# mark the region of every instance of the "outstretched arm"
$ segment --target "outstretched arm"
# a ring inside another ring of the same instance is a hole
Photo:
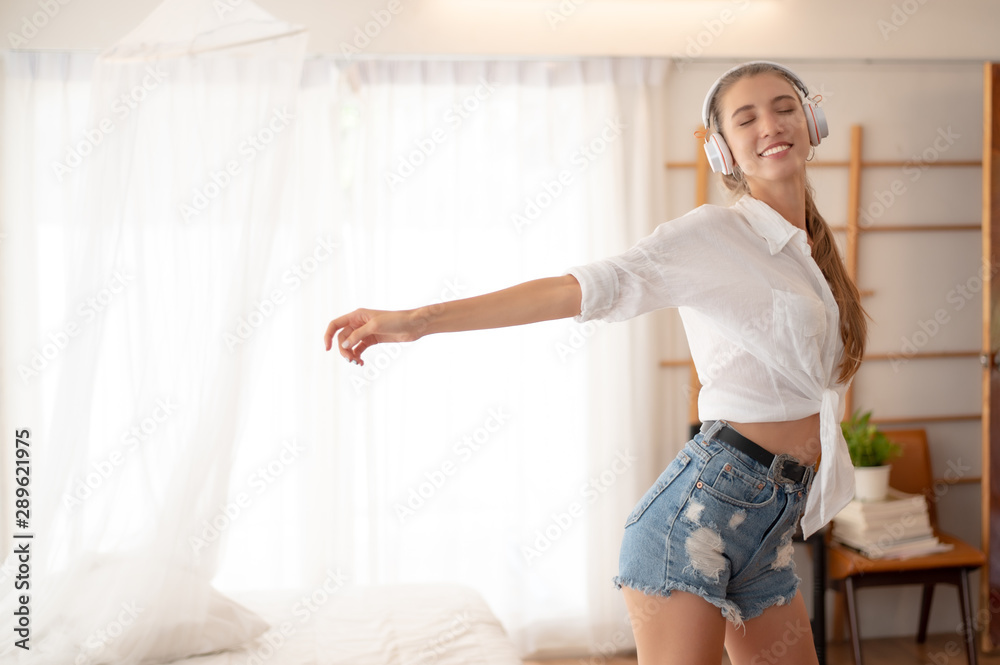
[[[359,309],[330,321],[324,337],[326,349],[330,350],[335,336],[340,353],[345,359],[362,364],[361,355],[365,349],[378,343],[414,341],[428,334],[506,327],[575,316],[580,313],[582,292],[576,278],[572,274],[530,281],[493,293],[401,311],[384,311]]]

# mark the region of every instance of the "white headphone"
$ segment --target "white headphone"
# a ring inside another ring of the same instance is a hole
[[[824,111],[811,101],[807,87],[795,73],[780,64],[768,61],[753,61],[741,64],[727,71],[719,77],[709,90],[704,101],[702,115],[703,122],[706,128],[709,126],[709,109],[722,80],[732,73],[751,65],[764,64],[773,66],[789,77],[793,84],[800,90],[804,97],[803,108],[805,112],[811,146],[816,146],[820,144],[821,139],[828,136],[828,126]],[[731,152],[721,133],[715,132],[706,138],[704,148],[713,172],[719,172],[728,175],[733,173],[734,163]]]

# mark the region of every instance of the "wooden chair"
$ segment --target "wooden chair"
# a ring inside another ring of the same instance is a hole
[[[856,665],[862,665],[862,657],[856,596],[856,589],[863,587],[914,584],[923,585],[920,619],[916,642],[924,643],[934,587],[938,583],[954,584],[958,588],[969,665],[976,665],[975,625],[972,611],[969,572],[982,566],[986,560],[983,552],[954,537],[939,531],[936,510],[936,496],[925,430],[885,431],[888,436],[902,447],[902,455],[891,462],[890,486],[905,492],[923,495],[928,499],[929,517],[935,533],[940,541],[953,544],[953,549],[946,552],[898,560],[870,559],[832,540],[828,541],[828,586],[839,593],[834,629],[835,634],[842,634],[843,605],[841,599],[845,597]]]

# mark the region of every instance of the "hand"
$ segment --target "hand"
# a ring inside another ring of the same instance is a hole
[[[413,313],[408,311],[384,311],[364,309],[359,309],[330,321],[324,337],[326,351],[330,351],[335,335],[337,340],[339,353],[346,359],[359,365],[364,365],[361,355],[366,349],[379,343],[415,341],[421,337],[416,330],[417,326],[413,320]]]

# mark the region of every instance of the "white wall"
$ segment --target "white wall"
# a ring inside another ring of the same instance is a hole
[[[529,0],[400,0],[397,14],[388,13],[389,0],[260,0],[259,4],[281,18],[308,26],[311,51],[339,53],[367,26],[374,36],[362,53],[492,57],[627,54],[676,56],[681,59],[670,80],[672,133],[664,138],[671,160],[690,160],[698,147],[690,133],[698,126],[702,94],[724,65],[718,59],[758,57],[781,59],[796,69],[813,89],[823,92],[832,134],[819,149],[817,159],[847,159],[849,124],[864,126],[866,159],[906,159],[932,149],[940,131],[957,135],[940,159],[980,159],[981,144],[982,59],[1000,59],[1000,3],[983,1],[903,0],[897,2],[789,0],[732,0],[699,2],[680,0],[599,0],[552,2]],[[865,303],[873,317],[871,352],[894,353],[939,309],[945,309],[949,322],[928,338],[925,350],[978,349],[981,315],[978,298],[959,309],[952,290],[978,273],[980,244],[977,233],[864,235],[860,253],[859,286],[876,291]],[[0,3],[0,32],[9,48],[12,34],[26,41],[21,48],[102,50],[131,29],[159,3],[152,0],[5,0]],[[856,380],[856,403],[885,417],[977,412],[981,401],[978,362],[972,360],[912,361],[895,370],[888,364],[868,364]],[[898,180],[906,187],[877,223],[976,223],[979,219],[980,174],[974,169],[910,172],[886,169],[867,173],[862,190],[862,207],[867,209]],[[918,602],[917,590],[862,591],[862,620],[866,636],[915,633]],[[937,476],[943,476],[950,463],[971,464],[970,475],[979,474],[979,426],[975,422],[928,426]],[[938,506],[943,523],[958,536],[979,543],[979,485],[949,485]],[[846,220],[846,171],[815,171],[819,205],[833,225]],[[693,203],[690,172],[664,172],[664,190],[673,216],[685,212]],[[953,634],[959,618],[953,592],[946,589],[937,594],[931,630]],[[683,355],[686,342],[674,317],[663,316],[663,358]],[[678,404],[686,372],[663,369],[663,402]],[[687,427],[675,425],[663,439],[681,442]],[[670,407],[671,422],[683,423],[687,409]],[[807,594],[811,576],[805,556],[799,557]],[[373,23],[372,11],[391,18],[385,27]]]
[[[1000,59],[1000,40],[995,39],[1000,22],[1000,4],[989,0],[823,0],[258,0],[258,4],[279,18],[309,27],[311,51],[341,53],[342,44],[353,45],[358,33],[373,19],[372,12],[392,17],[386,26],[367,26],[374,36],[364,50],[369,54],[582,55],[586,54],[692,56],[713,58],[759,56],[817,59]],[[73,49],[103,49],[125,34],[158,5],[157,0],[3,0],[0,4],[0,32],[4,37],[4,48]],[[26,23],[45,24],[24,44],[10,44],[10,33],[21,34]],[[244,0],[218,0],[216,4],[237,4]],[[39,14],[47,8],[52,18]]]

